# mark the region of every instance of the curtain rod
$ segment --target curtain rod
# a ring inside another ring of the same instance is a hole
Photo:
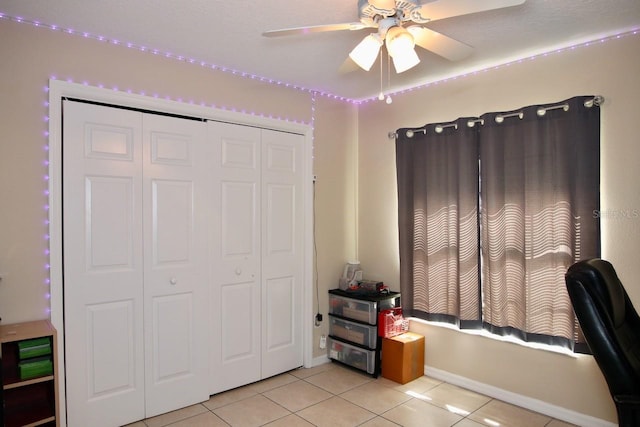
[[[536,110],[537,115],[541,117],[545,115],[547,111],[558,109],[569,110],[569,105],[566,103],[545,107],[541,107]],[[594,106],[599,106],[603,104],[605,99],[602,95],[597,95],[583,102],[586,108],[590,108]],[[521,111],[507,114],[500,114],[495,117],[496,123],[502,123],[505,118],[516,117],[523,118],[523,112]],[[411,129],[406,130],[406,137],[411,138],[417,133],[426,133],[426,127]],[[447,124],[439,124],[435,126],[435,132],[440,133],[446,128],[453,127],[457,129],[457,123],[449,123]],[[476,123],[484,124],[484,120],[479,118],[468,120],[467,125],[469,127],[474,127]],[[399,136],[396,131],[391,131],[387,133],[389,139],[395,139]]]

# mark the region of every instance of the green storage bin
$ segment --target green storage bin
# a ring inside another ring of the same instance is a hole
[[[48,355],[52,354],[51,343],[49,336],[40,338],[25,340],[18,342],[18,351],[19,359],[22,360],[30,358]]]
[[[19,375],[21,380],[27,380],[33,378],[51,375],[53,374],[53,365],[51,357],[42,357],[38,358],[35,358],[22,361],[18,363]]]

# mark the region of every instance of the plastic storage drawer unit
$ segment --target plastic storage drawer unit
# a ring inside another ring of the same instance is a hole
[[[371,374],[375,374],[375,350],[366,350],[332,338],[328,336],[328,345],[330,358],[359,369]]]
[[[378,335],[376,327],[368,325],[361,324],[344,319],[334,317],[330,317],[329,334],[338,338],[341,338],[357,344],[365,346],[372,349],[376,349]]]

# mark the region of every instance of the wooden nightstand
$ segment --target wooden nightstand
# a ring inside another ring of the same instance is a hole
[[[34,426],[58,426],[57,408],[56,345],[56,330],[48,320],[0,325],[1,360],[2,404],[1,422],[5,427],[29,425]],[[42,364],[49,364],[49,369],[44,372],[29,373],[23,368],[28,367],[29,363]],[[40,348],[29,354],[29,347],[31,343]],[[20,347],[24,350],[21,355]]]

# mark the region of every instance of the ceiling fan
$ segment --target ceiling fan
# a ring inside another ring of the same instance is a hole
[[[358,0],[359,22],[302,27],[268,31],[264,32],[263,36],[270,37],[298,35],[320,32],[346,30],[377,29],[377,32],[371,32],[350,52],[349,57],[364,70],[369,71],[375,61],[383,43],[393,61],[396,72],[400,73],[409,69],[418,64],[420,60],[414,49],[415,44],[452,61],[460,60],[470,55],[473,47],[425,27],[422,25],[438,20],[458,16],[519,5],[525,2],[524,0]]]

